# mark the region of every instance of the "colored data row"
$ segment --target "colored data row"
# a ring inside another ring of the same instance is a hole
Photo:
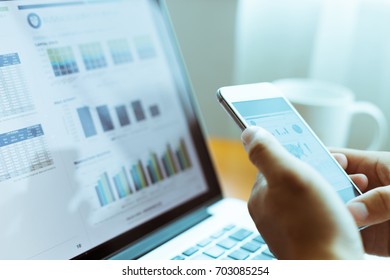
[[[74,50],[70,45],[65,47],[47,49],[47,53],[54,73],[56,77],[74,74],[80,72],[80,68]],[[100,42],[93,42],[92,43],[82,44],[77,47],[82,59],[84,66],[87,71],[104,68],[108,67],[108,62],[104,47]],[[108,51],[114,65],[118,65],[133,62],[133,55],[127,39],[115,39],[107,42]],[[157,54],[150,36],[141,36],[134,39],[134,44],[138,57],[143,60],[155,57]]]

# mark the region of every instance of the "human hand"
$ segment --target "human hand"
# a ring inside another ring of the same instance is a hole
[[[361,151],[346,149],[333,149],[334,156],[350,176],[355,183],[364,194],[350,201],[347,206],[354,218],[358,226],[369,226],[361,231],[361,234],[366,252],[372,254],[383,256],[390,256],[390,152],[375,152]]]
[[[245,147],[253,164],[259,169],[259,175],[253,189],[248,205],[249,211],[259,231],[276,257],[280,259],[358,259],[363,257],[363,250],[360,238],[355,222],[343,203],[331,186],[313,168],[289,154],[285,148],[281,146],[273,136],[263,129],[256,127],[251,127],[243,132],[242,137]]]

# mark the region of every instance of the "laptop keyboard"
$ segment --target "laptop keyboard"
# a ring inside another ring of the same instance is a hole
[[[276,258],[274,256],[270,251],[262,238],[259,234],[244,228],[240,228],[234,225],[228,225],[211,235],[205,239],[201,240],[178,255],[172,258],[172,260],[183,260],[187,259],[194,260],[211,260],[215,259],[232,260],[243,260],[247,259],[256,260],[272,260]]]

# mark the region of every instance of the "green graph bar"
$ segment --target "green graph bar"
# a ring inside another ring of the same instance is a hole
[[[174,156],[175,157],[171,147],[168,143],[166,153],[168,161],[168,165],[169,164],[171,169],[172,169],[174,174],[178,173],[179,170],[178,169],[174,160]]]
[[[142,188],[147,187],[149,184],[147,180],[145,172],[142,161],[140,159],[137,164],[137,172],[141,182],[142,186]]]
[[[127,176],[126,177],[126,172],[124,167],[122,167],[121,171],[116,175],[113,178],[117,192],[120,198],[123,198],[131,194],[132,192],[130,185],[130,183]]]
[[[183,159],[184,167],[186,169],[191,167],[192,165],[191,159],[190,159],[186,145],[184,140],[182,138],[180,141],[180,145],[179,150],[181,155]]]
[[[97,193],[101,206],[104,206],[115,201],[115,199],[107,173],[105,173],[100,176],[96,188]]]
[[[156,153],[152,153],[151,158],[152,165],[155,172],[157,176],[158,181],[160,181],[164,179],[164,177],[159,163],[158,158]]]

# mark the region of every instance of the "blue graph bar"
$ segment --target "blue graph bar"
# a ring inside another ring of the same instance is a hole
[[[108,202],[105,198],[104,194],[100,186],[96,186],[95,189],[97,193],[99,201],[101,206],[103,206],[107,204],[108,204]]]
[[[118,106],[115,108],[120,124],[122,127],[130,124],[130,120],[127,112],[126,107],[125,105],[120,105],[122,106]]]
[[[104,105],[96,108],[102,127],[105,132],[110,131],[114,129],[114,127],[108,107],[105,105]]]
[[[157,182],[158,182],[158,177],[154,169],[153,170],[153,166],[151,161],[150,159],[147,165],[147,170],[149,174],[150,180],[151,178],[152,184],[153,184]]]
[[[139,100],[131,103],[135,116],[137,121],[141,121],[146,119],[146,118],[142,105],[142,104]]]
[[[133,166],[130,171],[133,179],[136,190],[138,191],[142,189],[142,185],[141,180],[137,171],[136,167],[134,166]]]
[[[150,107],[150,112],[152,116],[152,117],[156,117],[160,115],[160,111],[158,106],[156,105],[154,105]]]
[[[85,137],[88,137],[86,138],[93,136],[97,134],[96,130],[90,111],[89,107],[81,107],[83,108],[78,108],[77,111],[79,117],[84,133]]]
[[[120,198],[123,198],[131,194],[132,192],[130,185],[130,183],[126,174],[126,171],[124,167],[122,167],[121,171],[113,177],[114,183],[118,194]]]
[[[95,188],[100,204],[102,207],[106,205],[115,201],[114,193],[113,193],[109,179],[107,173],[103,173],[100,177]]]
[[[183,156],[181,155],[180,151],[176,151],[176,154],[178,161],[180,169],[183,170],[185,169],[185,165]]]

